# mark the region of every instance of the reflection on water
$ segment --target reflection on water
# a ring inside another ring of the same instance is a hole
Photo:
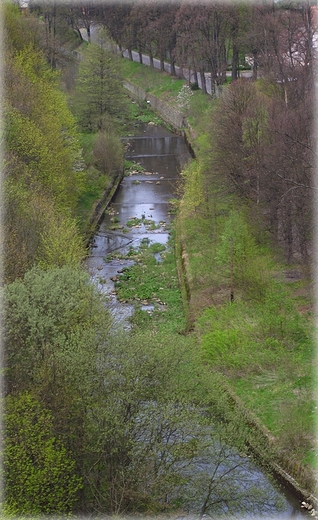
[[[174,198],[180,172],[184,164],[190,157],[184,138],[175,135],[162,127],[147,125],[141,125],[136,131],[136,136],[123,138],[127,148],[126,159],[132,159],[143,167],[144,172],[125,177],[119,187],[111,206],[111,211],[106,213],[98,233],[95,235],[90,257],[88,261],[88,268],[93,280],[97,283],[99,290],[109,296],[109,310],[117,321],[126,322],[133,312],[132,305],[118,301],[114,293],[114,279],[122,268],[131,265],[131,261],[114,259],[108,262],[104,261],[108,254],[115,252],[126,254],[130,247],[137,248],[143,239],[148,239],[152,242],[166,244],[169,237],[168,227],[170,223],[169,206],[169,199]],[[135,218],[153,221],[155,229],[150,230],[142,223],[127,229],[126,222]],[[114,231],[114,216],[116,221],[116,228]]]

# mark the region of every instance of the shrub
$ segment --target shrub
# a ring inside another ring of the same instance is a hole
[[[93,158],[95,166],[103,173],[113,175],[122,170],[124,166],[124,150],[121,142],[117,135],[110,130],[102,131],[98,133],[93,146]]]

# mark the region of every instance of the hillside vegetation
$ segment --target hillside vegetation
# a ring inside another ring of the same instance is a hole
[[[18,7],[8,3],[2,7],[5,18],[4,95],[4,125],[5,137],[3,190],[5,250],[2,295],[4,444],[2,448],[4,484],[3,516],[62,515],[186,513],[195,505],[199,514],[245,514],[252,509],[266,512],[267,504],[279,502],[275,492],[258,485],[250,471],[250,458],[245,456],[247,446],[258,445],[269,458],[278,458],[297,480],[310,491],[314,490],[315,376],[314,372],[311,211],[313,202],[310,172],[312,168],[311,91],[306,81],[282,86],[269,76],[255,82],[222,82],[223,96],[213,100],[195,89],[185,113],[191,126],[184,129],[197,154],[182,173],[180,196],[171,203],[177,214],[171,242],[166,247],[144,244],[128,253],[136,263],[122,274],[116,288],[119,298],[129,300],[153,299],[154,311],[151,315],[137,309],[133,317],[131,334],[117,329],[82,263],[87,253],[83,239],[89,217],[104,190],[124,164],[120,133],[126,123],[161,119],[131,101],[121,88],[123,76],[181,109],[178,97],[184,81],[115,57],[101,45],[81,43],[82,61],[78,69],[70,57],[80,33],[76,21],[87,15],[86,9],[52,4],[34,5],[35,14],[21,15]],[[246,409],[262,426],[255,431]],[[242,491],[240,469],[248,477]],[[232,407],[238,396],[244,407]],[[156,262],[154,254],[160,253],[162,262]]]

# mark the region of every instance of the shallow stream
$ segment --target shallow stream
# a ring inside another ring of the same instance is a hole
[[[103,220],[94,238],[88,263],[88,269],[99,290],[108,296],[108,307],[117,322],[121,321],[129,328],[129,317],[133,312],[133,305],[117,301],[114,289],[114,279],[124,267],[131,265],[132,260],[114,258],[110,261],[105,261],[106,256],[112,253],[126,254],[130,247],[137,248],[142,240],[165,244],[169,236],[169,226],[171,218],[169,211],[169,199],[176,197],[181,168],[191,157],[184,139],[159,126],[143,124],[136,129],[135,135],[122,138],[126,148],[126,159],[140,164],[143,170],[133,169],[131,174],[123,179]],[[277,511],[274,504],[268,508],[266,503],[266,512],[251,508],[251,515],[245,518],[287,518],[299,519],[310,516],[300,508],[299,501],[283,488],[274,488],[263,473],[251,463],[249,469],[254,480],[258,481],[261,488],[268,486],[269,496],[283,497],[284,505],[283,510]],[[129,227],[126,222],[136,223]],[[147,310],[146,304],[143,310]]]

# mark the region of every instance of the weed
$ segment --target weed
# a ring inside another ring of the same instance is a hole
[[[132,320],[135,325],[144,326],[150,322],[157,330],[162,327],[178,333],[185,328],[185,318],[183,312],[183,306],[178,281],[173,248],[167,248],[159,243],[150,243],[148,239],[142,241],[138,250],[133,253],[139,261],[127,269],[119,276],[119,280],[115,285],[116,290],[119,300],[123,300],[136,303],[138,309],[141,301],[146,301],[150,304],[155,305],[151,317],[145,317],[138,312],[134,314]],[[154,255],[165,252],[162,256],[162,262],[158,263]]]
[[[126,255],[126,257],[130,258],[131,257],[138,255],[138,249],[137,251],[134,247],[130,246],[128,251]]]
[[[126,226],[131,227],[138,225],[141,221],[141,219],[139,219],[136,217],[132,219],[131,219],[126,222]]]
[[[160,228],[160,225],[158,225],[152,220],[143,218],[145,217],[143,214],[141,219],[140,219],[136,217],[132,218],[134,219],[130,219],[126,222],[126,226],[130,228],[135,226],[139,226],[142,224],[149,230],[154,230]]]
[[[154,243],[150,245],[149,246],[148,251],[153,254],[160,253],[166,250],[166,246],[162,244],[158,243]]]
[[[125,160],[124,167],[125,175],[129,175],[133,173],[143,173],[144,171],[144,170],[143,166],[136,162],[131,160]]]
[[[155,124],[156,125],[164,125],[164,121],[159,117],[155,115],[154,114],[152,111],[145,109],[144,109],[142,114],[138,115],[136,118],[136,120],[142,123],[149,123],[151,122]]]

